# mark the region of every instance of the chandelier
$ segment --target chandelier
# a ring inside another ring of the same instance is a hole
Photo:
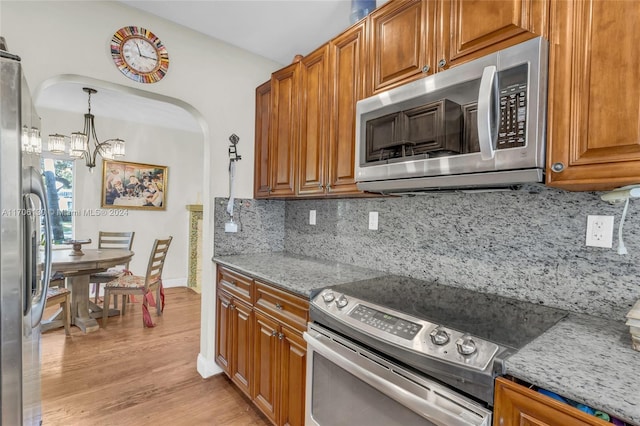
[[[95,117],[91,112],[91,95],[97,93],[96,89],[84,87],[83,89],[88,95],[88,113],[84,114],[84,128],[82,132],[73,132],[70,137],[65,135],[57,134],[48,135],[48,148],[51,153],[62,154],[66,152],[66,139],[70,139],[68,154],[75,159],[84,158],[87,167],[93,172],[93,169],[96,165],[96,159],[98,154],[107,159],[113,159],[116,157],[121,157],[125,155],[125,144],[124,140],[116,138],[99,142],[96,133],[95,125],[94,121]]]

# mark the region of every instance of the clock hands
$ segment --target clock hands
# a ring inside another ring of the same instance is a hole
[[[135,40],[134,43],[138,51],[140,57],[147,59],[156,60],[158,59],[155,57],[150,57],[142,54],[138,43]]]

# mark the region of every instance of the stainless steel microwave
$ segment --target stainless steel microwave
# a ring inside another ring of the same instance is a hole
[[[359,190],[384,193],[407,192],[444,188],[499,187],[544,181],[548,56],[548,41],[539,37],[517,45],[359,101],[356,108],[356,179]]]

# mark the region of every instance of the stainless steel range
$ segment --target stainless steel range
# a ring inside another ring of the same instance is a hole
[[[305,336],[308,344],[307,393],[307,424],[329,426],[361,424],[374,425],[491,425],[494,377],[504,373],[503,361],[565,316],[565,312],[550,307],[399,276],[388,276],[322,289],[311,301],[311,322]]]

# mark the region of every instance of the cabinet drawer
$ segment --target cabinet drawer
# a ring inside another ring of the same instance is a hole
[[[218,289],[222,289],[234,296],[250,304],[252,303],[253,279],[226,268],[218,265],[217,282]]]
[[[261,310],[293,328],[300,331],[305,331],[307,326],[309,308],[309,304],[307,300],[284,291],[267,284],[255,281],[255,300],[254,307]]]

